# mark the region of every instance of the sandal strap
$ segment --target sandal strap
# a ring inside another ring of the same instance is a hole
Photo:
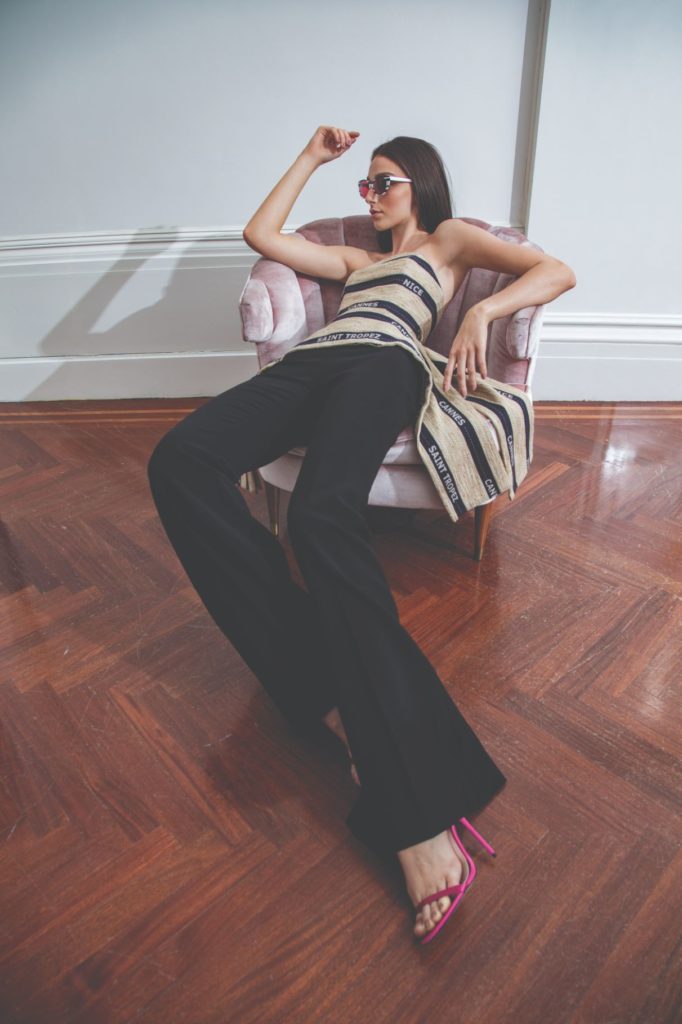
[[[463,883],[458,883],[435,892],[424,898],[416,905],[415,910],[419,910],[423,906],[438,899],[443,896],[452,896],[457,895],[463,891],[467,886]]]

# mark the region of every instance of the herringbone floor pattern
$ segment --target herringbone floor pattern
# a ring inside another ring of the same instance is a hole
[[[667,1024],[680,1019],[680,694],[682,559],[682,405],[537,404],[535,460],[515,499],[497,501],[482,563],[471,560],[472,517],[453,525],[444,514],[371,512],[376,544],[402,617],[509,781],[476,821],[499,853],[493,861],[465,837],[480,869],[474,887],[439,936],[422,948],[412,938],[413,913],[400,872],[381,865],[350,836],[344,820],[356,795],[343,748],[333,736],[305,742],[294,737],[254,677],[205,612],[166,539],[147,488],[146,462],[159,436],[203,400],[25,403],[0,406],[1,579],[0,1016],[5,1024],[384,1024]],[[266,522],[264,495],[246,495],[254,514]]]

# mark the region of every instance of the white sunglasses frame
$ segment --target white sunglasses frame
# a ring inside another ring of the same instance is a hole
[[[386,195],[390,188],[393,182],[411,182],[413,179],[393,175],[386,172],[379,172],[374,179],[360,179],[358,182],[358,191],[361,185],[366,182],[371,189],[375,192],[375,195]],[[385,178],[388,182],[386,189],[380,193],[373,187],[377,177]],[[366,196],[361,196],[362,199],[366,198]]]

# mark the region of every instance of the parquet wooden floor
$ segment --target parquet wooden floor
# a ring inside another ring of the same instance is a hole
[[[665,1024],[680,1020],[680,681],[682,565],[681,404],[537,404],[534,461],[514,501],[497,500],[482,563],[471,559],[473,517],[453,525],[444,513],[370,512],[376,545],[405,623],[509,781],[475,821],[499,853],[494,861],[465,837],[480,870],[473,888],[436,940],[419,947],[400,868],[380,863],[353,838],[344,823],[356,792],[338,739],[297,739],[202,605],[166,538],[147,488],[146,462],[159,436],[204,400],[9,403],[0,407],[1,574],[0,1017],[4,1024],[530,1024]],[[264,494],[246,496],[255,516],[266,522]]]

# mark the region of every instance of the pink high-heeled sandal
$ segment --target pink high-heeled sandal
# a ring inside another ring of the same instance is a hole
[[[414,909],[418,911],[425,905],[445,896],[450,896],[451,904],[444,913],[442,917],[432,929],[419,938],[421,945],[432,940],[445,924],[459,904],[476,877],[476,866],[460,839],[455,825],[450,826],[450,832],[459,849],[465,858],[467,866],[467,873],[461,882],[433,893],[420,900]],[[492,856],[496,856],[496,852],[492,847],[471,824],[465,817],[458,819]]]

